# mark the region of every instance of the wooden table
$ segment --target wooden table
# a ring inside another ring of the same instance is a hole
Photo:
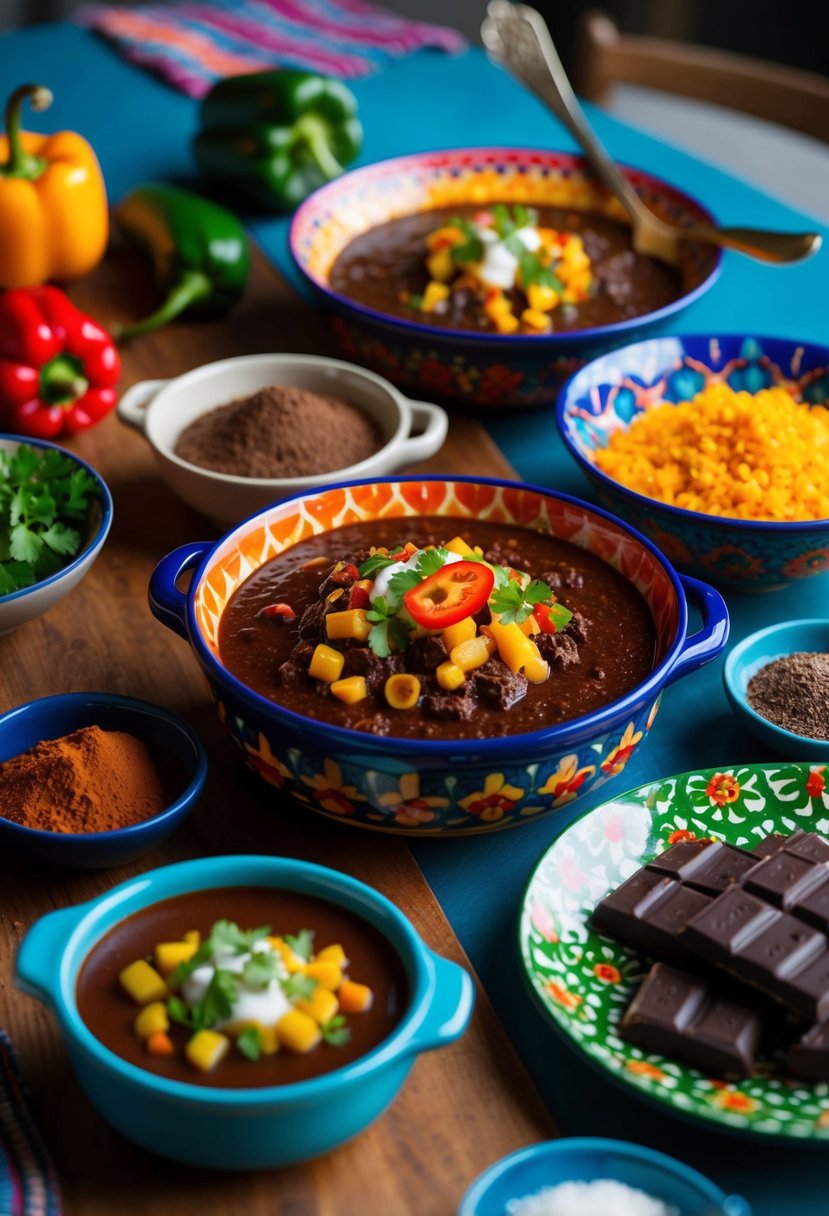
[[[102,554],[80,586],[51,612],[0,641],[0,712],[36,697],[68,691],[101,690],[147,698],[179,713],[198,729],[212,758],[205,794],[186,826],[155,853],[113,872],[46,872],[7,855],[0,860],[0,1019],[18,1047],[47,1143],[55,1155],[68,1216],[164,1215],[244,1216],[356,1216],[370,1208],[381,1216],[449,1216],[471,1179],[497,1158],[525,1144],[555,1135],[555,1127],[481,988],[471,1026],[457,1045],[420,1057],[400,1095],[386,1115],[355,1142],[316,1162],[275,1172],[242,1175],[215,1174],[167,1163],[138,1149],[110,1130],[83,1096],[73,1076],[51,1014],[12,986],[14,948],[35,919],[55,907],[80,902],[145,869],[197,855],[256,852],[303,857],[347,871],[385,893],[405,912],[428,944],[446,956],[469,964],[409,849],[401,840],[323,821],[287,800],[277,815],[267,809],[254,780],[239,767],[232,746],[221,733],[202,678],[188,647],[153,619],[147,605],[147,581],[157,559],[179,544],[214,533],[212,527],[173,496],[156,476],[150,447],[113,417],[68,444],[103,474],[115,498],[115,522]],[[329,348],[323,325],[257,254],[248,295],[227,322],[198,325],[183,322],[137,341],[125,351],[122,390],[137,380],[175,375],[201,363],[237,354],[279,350],[326,352]],[[103,324],[148,312],[154,298],[145,263],[116,248],[96,274],[71,294]],[[422,469],[512,476],[512,471],[478,423],[454,416],[445,449]]]

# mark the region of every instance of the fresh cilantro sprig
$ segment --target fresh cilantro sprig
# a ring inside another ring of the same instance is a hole
[[[525,587],[517,580],[508,578],[504,584],[495,588],[489,602],[492,609],[498,616],[501,624],[520,623],[528,619],[536,605],[554,601],[555,597],[551,588],[542,580],[533,580]]]
[[[318,980],[297,971],[282,982],[282,988],[285,995],[288,999],[309,1000],[318,986]]]
[[[392,650],[402,651],[408,649],[411,640],[407,626],[397,615],[400,606],[398,601],[389,602],[385,596],[379,596],[372,600],[371,608],[366,612],[366,619],[374,624],[368,637],[368,645],[379,658],[387,658]]]
[[[195,1031],[209,1028],[231,1016],[232,1008],[238,993],[237,979],[229,970],[217,969],[213,975],[202,999],[189,1008],[181,998],[174,995],[167,999],[167,1011],[171,1020]]]
[[[323,1040],[327,1043],[334,1046],[342,1046],[348,1043],[352,1034],[346,1023],[345,1017],[338,1013],[320,1027]]]
[[[463,234],[464,240],[451,246],[451,258],[456,263],[462,265],[480,262],[484,255],[484,245],[474,225],[469,219],[454,216],[449,222],[449,226],[457,229]]]
[[[196,969],[211,959],[215,954],[232,952],[238,954],[252,951],[254,944],[271,933],[270,926],[261,926],[252,930],[243,931],[233,921],[221,920],[214,924],[208,937],[204,940],[191,958],[177,966],[168,978],[168,985],[174,989],[179,988]]]
[[[564,293],[564,285],[551,266],[544,264],[537,252],[526,250],[519,256],[519,267],[521,286],[525,290],[532,285],[551,288],[559,294]]]
[[[0,451],[0,596],[10,594],[41,580],[56,572],[81,550],[83,540],[82,531],[70,525],[85,521],[90,501],[99,492],[96,480],[69,457],[53,449],[42,450],[22,443],[15,452]]]
[[[297,935],[285,935],[283,939],[290,949],[300,958],[304,961],[309,961],[313,950],[314,931],[306,928],[307,929],[301,929]]]
[[[369,557],[359,568],[360,579],[364,579],[373,578],[379,571],[395,563],[399,560],[399,555],[402,551],[402,546],[386,554],[380,553],[376,553]]]
[[[258,1061],[262,1054],[262,1041],[260,1033],[256,1026],[248,1026],[238,1034],[236,1041],[237,1049],[249,1060],[254,1061]]]

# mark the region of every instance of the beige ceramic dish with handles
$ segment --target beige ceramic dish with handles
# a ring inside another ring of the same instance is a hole
[[[446,412],[432,404],[408,399],[379,375],[342,361],[310,355],[266,354],[236,357],[201,366],[174,379],[143,381],[133,386],[122,396],[117,409],[119,420],[141,432],[151,445],[165,481],[180,498],[209,518],[224,525],[236,522],[295,492],[326,483],[391,473],[436,454],[446,438],[448,423]],[[286,385],[341,398],[360,408],[377,423],[383,445],[364,462],[299,478],[246,478],[202,468],[178,457],[174,449],[183,430],[198,417],[233,400],[274,385]]]

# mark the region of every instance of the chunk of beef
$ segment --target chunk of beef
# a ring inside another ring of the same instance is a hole
[[[406,664],[408,670],[417,673],[431,673],[448,658],[448,653],[442,637],[436,635],[416,639],[406,653]]]
[[[307,670],[314,650],[313,646],[306,642],[300,642],[295,648],[290,657],[278,669],[276,674],[278,683],[284,688],[296,688],[308,682]]]
[[[507,710],[523,698],[527,692],[528,684],[526,677],[519,673],[515,674],[498,658],[492,657],[472,674],[471,679],[476,694],[482,704],[497,710]]]
[[[317,642],[320,640],[324,627],[323,622],[326,611],[326,605],[324,601],[319,601],[312,604],[304,611],[299,624],[299,635],[301,639]]]
[[[362,676],[365,680],[369,695],[374,696],[381,691],[386,680],[392,672],[387,665],[389,661],[381,659],[366,646],[356,645],[345,650],[345,662],[343,670],[343,678],[354,676]]]
[[[427,694],[421,698],[420,705],[426,715],[440,720],[463,721],[470,721],[475,711],[475,701],[467,689],[457,692],[444,692]]]
[[[567,630],[555,634],[541,633],[534,635],[534,639],[541,655],[550,665],[552,669],[563,670],[580,662],[580,657],[575,637]]]
[[[563,632],[567,633],[573,637],[578,645],[582,645],[587,640],[591,626],[591,621],[583,616],[580,612],[575,612],[573,616]]]

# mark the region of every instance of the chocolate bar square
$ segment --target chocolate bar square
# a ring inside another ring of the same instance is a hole
[[[656,957],[693,965],[693,956],[681,941],[680,934],[686,923],[711,903],[711,898],[646,868],[639,871],[603,899],[597,906],[590,919],[591,926],[616,937],[628,945],[633,945]]]
[[[648,868],[672,877],[704,893],[714,896],[719,894],[731,884],[738,881],[758,863],[752,853],[722,841],[704,841],[680,841],[647,864]]]
[[[823,871],[824,875],[820,884],[809,892],[806,896],[795,903],[792,909],[793,913],[808,923],[825,932],[829,931],[829,868],[822,865],[818,868]]]
[[[743,877],[743,888],[787,911],[803,900],[829,876],[829,867],[797,855],[786,848],[758,862]]]
[[[750,1075],[762,1034],[762,1019],[757,1010],[736,1000],[707,981],[658,962],[652,967],[625,1013],[619,1027],[620,1037],[652,1053],[664,1054],[698,1068],[709,1076],[742,1077]]]

